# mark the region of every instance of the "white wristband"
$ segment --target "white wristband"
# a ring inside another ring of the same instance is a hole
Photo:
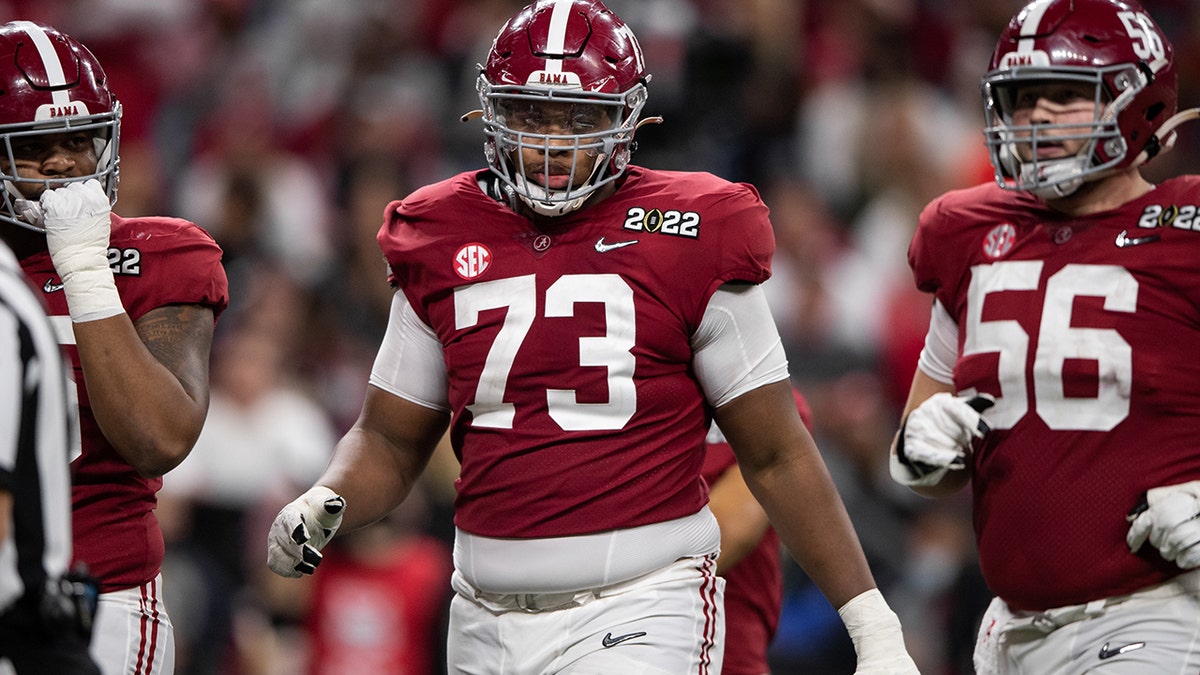
[[[111,220],[111,199],[102,185],[94,178],[81,182],[71,182],[61,187],[44,191],[39,200],[48,251],[55,268],[61,277],[71,318],[76,323],[104,319],[124,312],[108,260]]]
[[[102,268],[79,269],[62,275],[63,288],[71,318],[74,323],[79,323],[107,318],[120,314],[125,311],[118,292],[113,275],[106,262]]]
[[[858,668],[897,665],[906,665],[910,663],[905,646],[901,625],[897,616],[888,605],[878,589],[872,589],[857,596],[837,610],[854,644],[857,656]]]

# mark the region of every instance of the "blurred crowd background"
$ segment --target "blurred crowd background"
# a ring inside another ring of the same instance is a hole
[[[81,39],[98,55],[125,110],[121,141],[120,215],[181,215],[208,230],[223,247],[233,303],[218,325],[212,365],[212,404],[206,428],[192,456],[166,478],[159,511],[169,547],[164,577],[178,644],[180,675],[442,673],[454,458],[441,452],[415,496],[383,524],[335,540],[316,578],[277,579],[265,568],[265,535],[272,516],[319,475],[336,440],[355,420],[392,296],[375,238],[385,204],[422,185],[483,164],[481,126],[458,118],[479,105],[472,84],[496,30],[525,0],[0,0],[0,18],[44,21]],[[655,168],[704,171],[756,185],[772,212],[778,245],[769,291],[796,383],[812,404],[818,443],[831,467],[880,585],[899,614],[923,674],[966,675],[978,616],[989,597],[974,562],[968,496],[937,502],[916,497],[889,481],[885,458],[926,328],[930,299],[913,289],[904,254],[921,206],[948,189],[990,180],[978,86],[997,36],[1021,0],[609,0],[640,38],[653,79],[646,113],[666,121],[641,129],[635,163]],[[775,673],[852,673],[853,652],[835,613],[793,563],[787,562],[785,610],[772,655]],[[1200,5],[1194,0],[1145,0],[1176,46],[1181,108],[1200,102]],[[1176,150],[1151,164],[1152,178],[1197,170],[1200,128],[1184,126]]]

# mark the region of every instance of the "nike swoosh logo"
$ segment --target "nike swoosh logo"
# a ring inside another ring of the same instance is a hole
[[[1157,241],[1160,239],[1160,235],[1151,235],[1139,237],[1128,237],[1128,230],[1122,230],[1117,236],[1115,242],[1116,246],[1120,248],[1128,247]]]
[[[47,294],[62,290],[63,288],[63,284],[54,284],[52,279],[47,279],[42,289]]]
[[[1147,645],[1143,642],[1134,642],[1115,649],[1110,649],[1109,643],[1105,643],[1101,648],[1099,654],[1099,659],[1104,660],[1129,652],[1140,649]]]
[[[600,253],[605,253],[609,251],[628,246],[633,245],[638,243],[638,240],[630,240],[610,243],[606,243],[604,237],[602,237],[595,243],[595,250]]]
[[[635,632],[614,637],[611,633],[606,634],[602,640],[602,643],[605,648],[609,648],[627,641],[648,635],[646,632]]]

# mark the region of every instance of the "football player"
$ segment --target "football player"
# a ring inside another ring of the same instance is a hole
[[[714,417],[737,453],[743,475],[791,552],[839,610],[858,650],[859,673],[915,673],[897,618],[877,590],[853,529],[824,464],[797,411],[779,337],[758,284],[769,277],[773,240],[766,209],[753,188],[700,173],[652,171],[628,163],[650,82],[641,51],[629,27],[597,0],[538,0],[513,16],[499,31],[478,79],[482,119],[488,168],[461,174],[387,205],[378,238],[397,289],[388,329],[375,362],[361,416],[341,442],[319,483],[279,512],[268,538],[268,565],[286,577],[314,572],[321,548],[340,527],[355,528],[378,519],[402,501],[447,427],[462,469],[457,480],[453,588],[448,656],[452,673],[718,673],[723,649],[723,581],[714,570],[720,535],[701,475],[708,425]]]
[[[71,464],[75,556],[100,581],[100,596],[91,651],[105,675],[174,672],[172,627],[163,605],[160,569],[165,546],[153,512],[163,475],[185,458],[199,434],[208,406],[208,361],[215,320],[227,303],[227,284],[217,244],[195,224],[172,218],[121,218],[111,212],[117,195],[120,104],[109,89],[101,64],[79,41],[51,27],[22,20],[0,25],[0,195],[0,237],[13,248],[27,277],[40,289],[60,341],[69,357],[78,394],[82,452]]]
[[[995,182],[945,194],[924,209],[908,253],[916,284],[934,297],[929,331],[891,458],[894,478],[926,495],[947,495],[971,481],[979,560],[987,585],[997,596],[984,617],[975,651],[978,673],[1196,672],[1200,667],[1200,456],[1192,446],[1200,432],[1200,368],[1193,355],[1200,342],[1200,280],[1195,262],[1200,256],[1200,178],[1185,175],[1152,185],[1139,168],[1172,145],[1179,123],[1197,117],[1197,109],[1178,113],[1173,47],[1148,13],[1133,0],[1035,0],[1016,13],[1001,35],[981,85]]]

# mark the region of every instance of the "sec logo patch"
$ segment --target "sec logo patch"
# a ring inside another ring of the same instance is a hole
[[[472,243],[463,246],[457,252],[454,258],[454,270],[459,277],[465,280],[475,279],[485,272],[491,264],[492,255],[489,249],[482,244]]]
[[[996,226],[990,230],[983,240],[982,249],[984,254],[993,259],[1001,257],[1011,251],[1015,243],[1016,236],[1015,227],[1007,223]]]

